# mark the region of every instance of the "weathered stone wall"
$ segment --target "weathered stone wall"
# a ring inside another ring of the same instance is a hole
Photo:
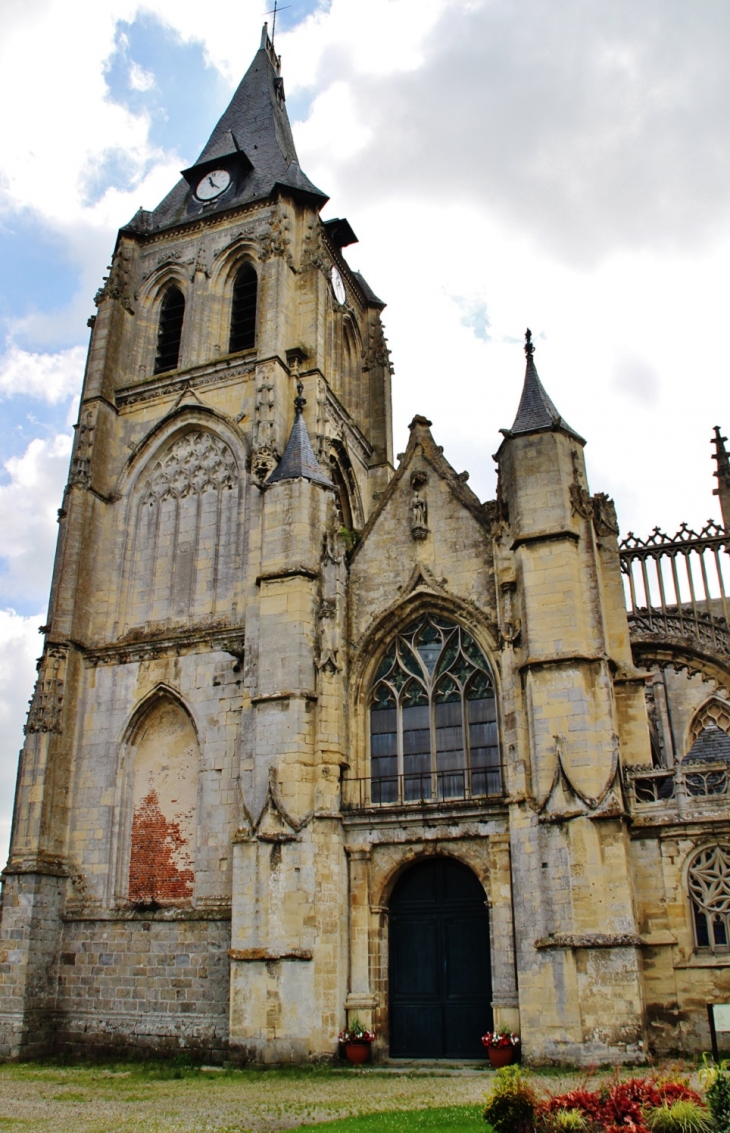
[[[161,1052],[179,1050],[204,1051],[206,1056],[220,1056],[227,1049],[230,922],[226,920],[194,919],[157,919],[154,915],[137,919],[65,919],[58,968],[58,991],[54,1016],[56,1049],[77,1054],[130,1049]]]

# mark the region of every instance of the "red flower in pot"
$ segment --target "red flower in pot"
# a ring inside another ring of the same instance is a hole
[[[517,1034],[504,1030],[487,1032],[480,1040],[486,1049],[492,1066],[497,1069],[512,1063],[520,1044],[520,1038]]]
[[[376,1037],[375,1033],[364,1028],[356,1016],[347,1028],[338,1034],[338,1042],[344,1045],[345,1054],[347,1059],[351,1064],[358,1065],[365,1063],[369,1059],[370,1047]]]

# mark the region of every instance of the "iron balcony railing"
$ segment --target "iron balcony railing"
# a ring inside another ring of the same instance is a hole
[[[387,775],[379,777],[345,778],[342,784],[342,806],[344,810],[355,810],[401,806],[422,806],[476,800],[498,799],[503,797],[501,774],[499,768],[459,768],[454,769]]]
[[[728,613],[730,603],[725,580],[730,576],[730,530],[710,521],[698,534],[684,523],[674,537],[668,536],[658,528],[645,540],[630,533],[619,545],[621,568],[625,579],[630,631],[633,640],[665,638],[689,642],[700,649],[726,657],[730,656],[730,621]]]

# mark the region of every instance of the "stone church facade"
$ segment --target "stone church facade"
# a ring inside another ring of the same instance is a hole
[[[338,1031],[355,1016],[378,1032],[375,1057],[479,1057],[479,1036],[492,1025],[518,1031],[530,1060],[642,1060],[647,1054],[708,1049],[707,1003],[730,1000],[730,639],[723,579],[730,537],[726,525],[620,542],[614,504],[588,489],[581,436],[559,415],[538,378],[528,331],[524,386],[516,417],[498,449],[498,498],[483,504],[448,462],[424,417],[414,416],[406,451],[394,460],[391,432],[391,369],[379,299],[342,253],[356,238],[346,219],[320,220],[327,198],[300,170],[289,126],[279,60],[264,29],[261,48],[198,161],[154,212],[141,211],[122,229],[97,303],[60,531],[45,640],[20,759],[10,857],[4,872],[0,934],[0,1054],[11,1058],[53,1051],[192,1048],[210,1059],[305,1060],[335,1055]],[[715,454],[723,524],[730,523],[730,464],[718,429]]]

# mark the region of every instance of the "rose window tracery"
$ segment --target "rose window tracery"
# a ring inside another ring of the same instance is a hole
[[[432,799],[460,799],[501,794],[501,777],[494,681],[485,658],[473,638],[460,626],[441,617],[426,615],[399,633],[384,656],[375,677],[370,707],[372,803],[376,805]]]

